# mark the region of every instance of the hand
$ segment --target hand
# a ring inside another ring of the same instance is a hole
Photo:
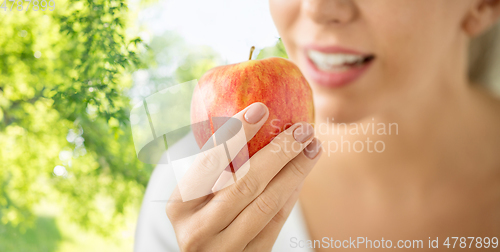
[[[251,167],[243,177],[232,184],[212,194],[184,202],[178,186],[171,196],[166,208],[166,212],[174,228],[179,246],[182,251],[270,251],[282,227],[296,202],[304,180],[317,161],[322,151],[320,142],[314,136],[314,129],[308,123],[297,123],[275,137],[272,142],[256,153],[248,161]],[[183,186],[198,187],[200,181],[213,187],[226,166],[217,161],[224,158],[214,152],[207,151],[205,155],[200,155],[189,169],[196,172],[188,172],[182,180]],[[269,117],[268,109],[261,103],[254,103],[233,117],[242,122],[244,131],[248,139],[252,139]]]

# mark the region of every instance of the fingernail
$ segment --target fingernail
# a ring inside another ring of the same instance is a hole
[[[294,130],[294,138],[299,142],[303,143],[307,141],[314,133],[314,130],[310,124],[305,124],[307,125],[302,125]]]
[[[263,118],[266,113],[266,109],[264,105],[260,103],[254,103],[256,104],[252,104],[245,114],[244,116],[246,121],[251,124],[254,124],[258,122]]]
[[[314,138],[310,144],[304,149],[304,153],[308,158],[313,159],[316,157],[321,149],[321,142],[316,138]]]

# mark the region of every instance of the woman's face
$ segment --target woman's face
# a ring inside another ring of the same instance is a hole
[[[291,60],[298,65],[312,86],[317,110],[319,117],[334,117],[336,121],[353,121],[385,111],[390,113],[402,111],[407,107],[452,91],[460,83],[452,83],[466,76],[466,60],[467,36],[462,27],[465,18],[474,1],[467,0],[270,0],[270,7],[273,18]]]

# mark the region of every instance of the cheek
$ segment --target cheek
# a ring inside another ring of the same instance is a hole
[[[292,48],[294,45],[292,38],[293,31],[295,26],[299,19],[301,8],[301,0],[269,0],[270,11],[274,22],[280,36],[281,37],[288,52],[293,52]]]
[[[281,30],[287,29],[293,25],[297,18],[300,12],[301,0],[269,0],[269,5],[271,14],[274,22],[281,35]]]
[[[369,37],[373,38],[377,50],[381,56],[381,63],[385,65],[392,73],[403,71],[413,71],[418,63],[419,68],[424,65],[429,64],[433,59],[434,56],[437,61],[439,56],[450,46],[456,38],[455,36],[459,30],[459,17],[458,12],[449,6],[449,0],[418,1],[402,0],[396,1],[382,0],[378,0],[377,4],[372,1],[372,4],[361,5],[365,14],[366,24],[369,26],[366,30],[370,32]]]
[[[371,31],[371,35],[377,42],[376,48],[383,50],[382,55],[390,55],[397,51],[402,54],[411,53],[407,48],[414,48],[415,50],[414,44],[419,44],[419,40],[429,36],[424,35],[427,31],[423,15],[416,10],[412,10],[409,5],[399,7],[398,4],[394,3],[378,12],[373,11],[366,14],[367,23],[370,27],[366,30]],[[405,57],[409,55],[401,55]]]

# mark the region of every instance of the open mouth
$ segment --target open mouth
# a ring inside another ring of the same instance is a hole
[[[375,55],[362,55],[342,53],[326,53],[314,50],[308,50],[307,54],[309,58],[319,70],[332,73],[348,71],[354,68],[358,68],[362,67],[366,65],[375,59]]]

